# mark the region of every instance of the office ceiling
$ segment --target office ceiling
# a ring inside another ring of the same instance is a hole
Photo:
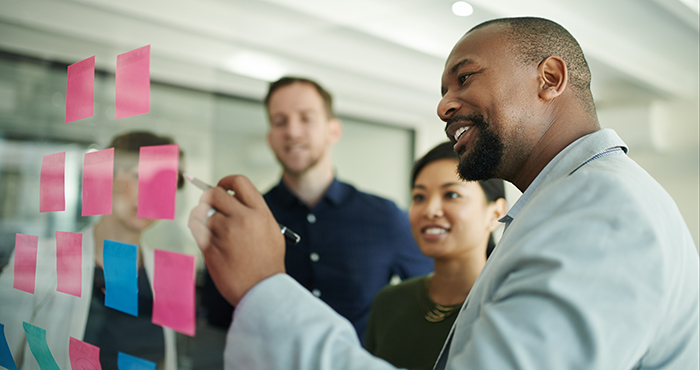
[[[593,92],[598,106],[680,99],[697,100],[699,75],[699,25],[696,0],[470,0],[475,12],[469,17],[455,16],[451,10],[453,0],[31,0],[0,0],[0,50],[70,63],[95,55],[98,68],[113,72],[117,54],[151,43],[151,72],[153,80],[261,99],[268,81],[286,73],[319,79],[335,94],[339,114],[416,128],[439,126],[435,113],[439,95],[439,80],[445,58],[456,41],[472,26],[494,17],[528,15],[541,16],[556,20],[572,32],[584,49],[593,72]]]

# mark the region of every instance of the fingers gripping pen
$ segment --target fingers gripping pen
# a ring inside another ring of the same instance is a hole
[[[295,245],[299,243],[301,239],[299,235],[290,229],[285,226],[278,223],[282,234],[284,235],[285,239]],[[187,180],[200,189],[204,191],[208,190],[213,187],[205,183],[197,178],[192,178],[184,174],[184,176]],[[211,209],[207,215],[210,216],[217,211],[213,210],[215,209]]]

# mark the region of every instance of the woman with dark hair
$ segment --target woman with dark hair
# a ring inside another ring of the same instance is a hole
[[[380,291],[375,299],[370,316],[365,344],[368,351],[398,367],[413,369],[432,369],[460,308],[494,247],[492,232],[498,225],[498,219],[504,215],[506,206],[504,184],[502,180],[466,182],[459,178],[457,172],[458,157],[450,142],[445,142],[432,149],[415,163],[412,173],[412,201],[409,212],[409,217],[413,235],[423,254],[434,259],[434,272],[426,276],[413,278],[396,285],[387,287]]]
[[[175,144],[171,138],[158,136],[149,132],[140,131],[126,133],[115,137],[108,147],[114,148],[113,201],[112,213],[100,216],[97,222],[80,231],[82,235],[82,254],[81,293],[79,297],[56,291],[57,284],[56,265],[56,239],[40,241],[37,263],[35,293],[31,294],[13,289],[14,255],[0,277],[0,320],[5,326],[7,340],[19,369],[35,369],[37,365],[22,328],[23,320],[46,330],[46,341],[57,364],[63,369],[71,369],[68,346],[70,337],[85,341],[100,348],[100,360],[102,369],[117,369],[118,351],[157,363],[157,369],[177,370],[175,334],[172,329],[157,326],[151,322],[153,297],[152,288],[154,250],[142,243],[142,233],[157,221],[137,217],[138,193],[138,160],[140,147]],[[134,316],[105,306],[105,282],[103,266],[103,245],[105,240],[137,245],[138,287],[138,315]],[[181,171],[178,175],[178,189],[184,182]]]

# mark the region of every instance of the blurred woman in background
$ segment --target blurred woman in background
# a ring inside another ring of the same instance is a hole
[[[107,148],[114,148],[113,201],[112,213],[100,216],[97,222],[82,230],[82,285],[80,298],[57,291],[56,256],[56,239],[39,241],[37,260],[35,293],[31,294],[13,288],[14,270],[14,251],[8,264],[0,276],[0,323],[5,324],[5,333],[13,356],[20,370],[38,369],[36,360],[29,347],[22,325],[23,321],[46,330],[46,340],[56,363],[63,369],[71,369],[68,346],[70,337],[85,341],[100,348],[100,359],[102,370],[117,369],[117,355],[121,352],[154,362],[158,369],[177,370],[176,342],[174,330],[156,325],[151,322],[153,302],[153,250],[142,243],[143,232],[154,224],[156,220],[139,218],[137,214],[138,198],[138,165],[140,147],[173,144],[172,138],[158,136],[149,132],[142,131],[125,133],[114,138]],[[105,285],[103,257],[103,245],[105,240],[137,245],[138,287],[138,317],[105,306]],[[178,189],[182,188],[184,181],[181,171],[178,175]],[[180,163],[183,155],[180,151]]]

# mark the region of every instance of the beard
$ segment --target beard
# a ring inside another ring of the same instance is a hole
[[[501,140],[490,127],[490,123],[486,121],[482,114],[473,114],[466,116],[454,116],[450,120],[459,121],[470,121],[474,123],[474,127],[479,131],[472,151],[465,155],[466,148],[461,151],[458,169],[459,176],[466,181],[488,180],[495,177],[498,169],[502,161],[504,145]]]
[[[290,175],[295,177],[299,177],[303,175],[309,171],[317,166],[321,161],[323,157],[323,154],[315,154],[302,166],[292,166],[288,165],[284,162],[280,156],[277,156],[278,162],[283,166],[284,172]]]

